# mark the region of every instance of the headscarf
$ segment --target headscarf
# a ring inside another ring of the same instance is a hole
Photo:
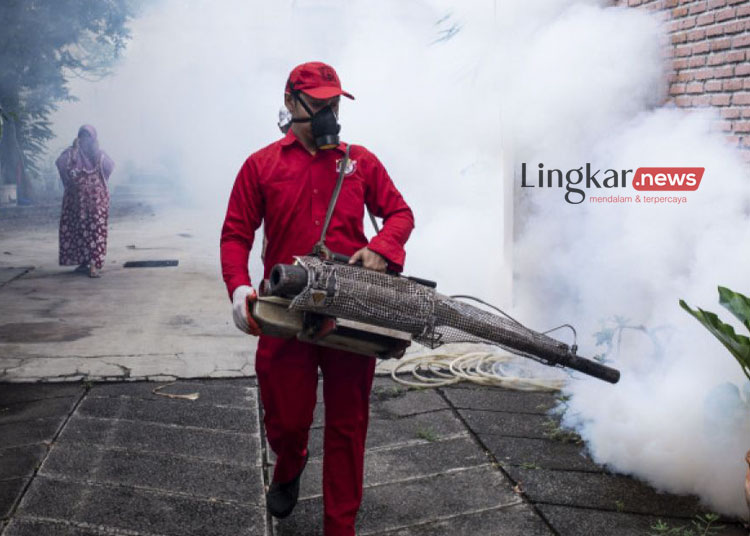
[[[107,179],[114,167],[114,163],[108,155],[99,148],[98,137],[96,129],[90,125],[84,125],[79,128],[78,135],[74,140],[70,147],[66,149],[58,160],[58,168],[62,165],[69,176],[77,176],[83,172],[88,173],[92,173],[99,170],[99,166],[101,162],[101,170],[104,175],[103,179]],[[91,136],[92,142],[93,154],[91,155],[85,153],[80,146],[80,136],[85,132]]]

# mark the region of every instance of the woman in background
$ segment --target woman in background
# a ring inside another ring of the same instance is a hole
[[[96,131],[93,126],[85,125],[79,129],[78,134],[72,145],[61,154],[56,163],[64,188],[59,234],[59,265],[78,265],[75,271],[88,273],[90,277],[99,277],[106,251],[109,196],[107,181],[114,167],[114,162],[99,148]]]

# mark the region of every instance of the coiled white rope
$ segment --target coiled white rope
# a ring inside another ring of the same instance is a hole
[[[542,366],[531,362],[528,369],[520,364],[526,360],[510,354],[484,351],[461,352],[457,351],[425,354],[403,359],[392,369],[391,374],[394,381],[410,387],[426,388],[447,386],[463,381],[467,381],[486,386],[495,386],[524,391],[558,391],[567,383],[564,374],[557,369],[550,369],[551,373],[535,376],[531,365]],[[407,367],[412,367],[411,377],[397,374]],[[531,375],[527,375],[529,369]]]

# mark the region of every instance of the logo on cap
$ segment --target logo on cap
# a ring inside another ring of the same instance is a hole
[[[325,80],[331,82],[336,80],[336,76],[334,72],[330,67],[326,66],[321,66],[319,69],[320,76]]]

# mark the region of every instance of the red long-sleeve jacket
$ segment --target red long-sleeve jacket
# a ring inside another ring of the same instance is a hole
[[[230,296],[239,285],[251,285],[247,265],[255,231],[263,221],[268,242],[264,262],[264,278],[268,277],[271,268],[278,263],[292,263],[294,256],[309,254],[319,239],[330,199],[338,177],[338,167],[345,153],[345,145],[311,155],[290,130],[285,137],[253,154],[245,161],[238,174],[230,198],[221,236],[221,259],[223,276]],[[350,149],[350,161],[327,233],[326,244],[333,252],[350,255],[365,246],[385,257],[391,270],[402,271],[405,259],[404,246],[414,226],[413,214],[378,159],[364,147],[352,145]],[[363,230],[364,205],[376,216],[384,219],[381,231],[368,242]]]

